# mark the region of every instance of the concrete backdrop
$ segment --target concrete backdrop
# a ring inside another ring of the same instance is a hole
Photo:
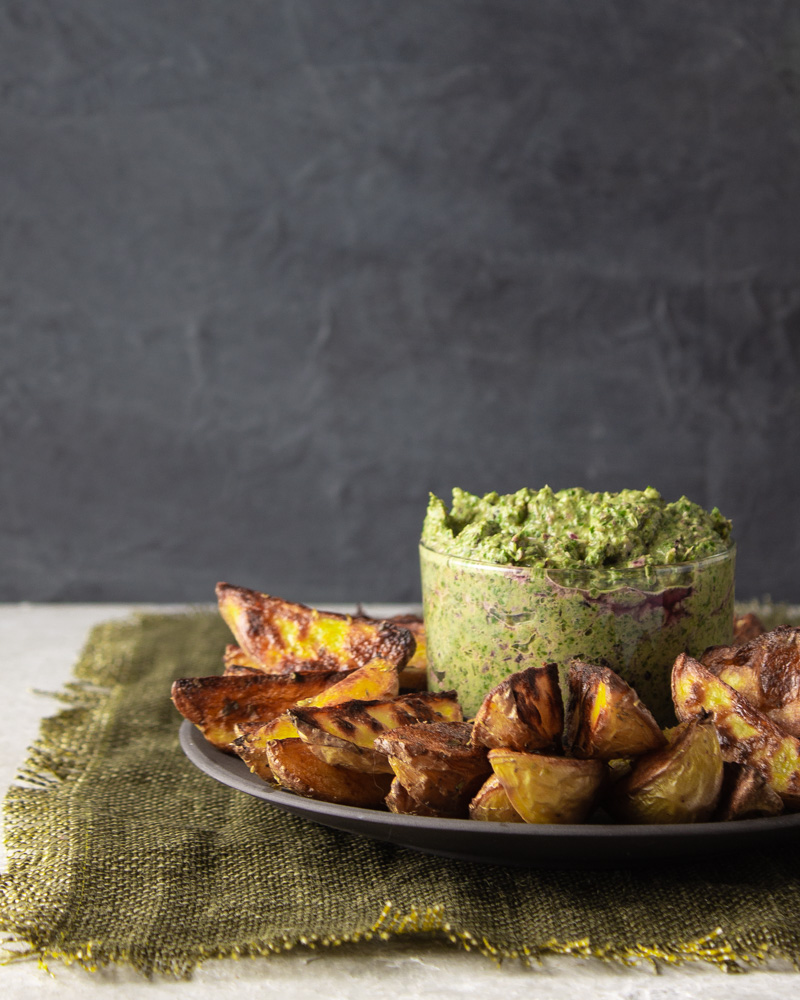
[[[684,494],[733,518],[739,545],[738,595],[800,599],[800,4],[765,0],[660,0],[566,3],[561,0],[346,0],[184,0],[0,0],[0,600],[210,600],[218,578],[306,601],[414,599],[418,594],[416,543],[429,490],[513,491],[521,486],[658,487],[670,500]]]

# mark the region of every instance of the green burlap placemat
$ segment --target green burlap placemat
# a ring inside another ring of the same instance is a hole
[[[26,785],[11,787],[4,806],[10,867],[0,883],[0,929],[30,956],[78,962],[89,968],[109,962],[128,963],[144,973],[187,975],[196,964],[213,957],[265,955],[299,945],[320,946],[407,933],[435,936],[491,956],[532,960],[553,953],[593,956],[617,962],[706,960],[728,970],[747,969],[772,956],[800,963],[800,859],[793,843],[750,856],[619,871],[521,870],[443,860],[317,826],[215,782],[186,761],[177,743],[180,718],[168,699],[173,678],[217,673],[227,633],[215,614],[151,615],[95,628],[76,668],[77,679],[62,695],[69,707],[45,723],[21,776]]]

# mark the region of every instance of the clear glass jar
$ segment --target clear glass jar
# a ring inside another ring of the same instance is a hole
[[[566,700],[566,671],[572,658],[609,666],[631,685],[662,726],[674,723],[670,684],[672,663],[681,651],[697,657],[710,645],[731,643],[733,626],[735,549],[733,544],[724,552],[693,562],[663,566],[620,569],[561,569],[500,565],[443,554],[420,544],[422,592],[428,659],[428,682],[431,690],[457,690],[466,718],[473,717],[486,693],[510,673],[546,662],[558,663]]]

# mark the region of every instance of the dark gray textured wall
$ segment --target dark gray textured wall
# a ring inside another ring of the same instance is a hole
[[[683,493],[734,518],[740,553],[737,593],[800,601],[800,4],[743,0],[574,3],[538,0],[217,2],[0,0],[0,600],[209,600],[217,578],[308,601],[409,599],[418,595],[416,541],[429,489],[513,490],[522,485],[610,489],[653,484],[671,499]]]

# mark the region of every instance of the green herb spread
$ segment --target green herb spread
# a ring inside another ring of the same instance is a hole
[[[726,551],[730,544],[731,524],[715,507],[710,513],[684,497],[668,504],[656,489],[624,490],[617,493],[592,493],[582,487],[555,491],[546,486],[539,490],[524,489],[502,496],[493,491],[479,498],[456,487],[450,512],[443,501],[431,494],[421,541],[435,551],[502,565],[553,567],[642,567],[688,562]]]
[[[450,512],[441,500],[432,495],[424,524],[420,550],[430,689],[456,689],[467,716],[477,711],[487,691],[513,672],[548,661],[559,664],[563,694],[567,696],[566,674],[571,658],[608,665],[631,684],[662,725],[672,724],[670,673],[675,657],[684,650],[697,657],[709,646],[732,641],[734,588],[734,553],[730,522],[715,509],[709,513],[685,498],[667,504],[655,489],[594,493],[579,488],[554,492],[546,487],[537,491],[525,489],[504,497],[492,492],[481,498],[455,489]]]

